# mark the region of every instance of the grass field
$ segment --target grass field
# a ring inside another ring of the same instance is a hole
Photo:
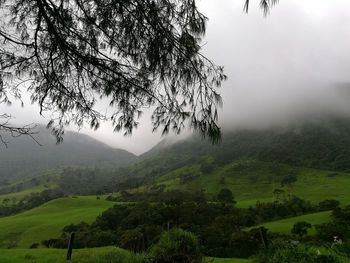
[[[248,259],[232,258],[226,258],[228,259],[222,258],[208,258],[207,261],[209,263],[251,263],[252,261]]]
[[[40,185],[35,187],[34,187],[17,192],[8,194],[0,195],[0,206],[4,199],[9,199],[9,204],[13,204],[18,202],[18,201],[32,193],[38,193],[48,189],[50,188],[43,186],[45,185]]]
[[[9,199],[8,204],[16,203],[26,196],[32,193],[36,193],[41,192],[45,190],[57,187],[57,183],[59,179],[60,175],[60,171],[52,169],[53,170],[48,170],[35,177],[29,178],[31,179],[26,179],[20,180],[8,185],[3,185],[5,186],[0,185],[0,206],[4,199]]]
[[[78,249],[73,251],[72,259],[71,263],[120,263],[136,263],[141,262],[144,257],[143,255],[136,255],[131,253],[124,250],[113,247],[106,247],[102,248]],[[54,249],[0,249],[0,262],[3,263],[61,263],[66,262],[66,250]],[[112,256],[113,255],[114,259],[112,260]]]
[[[269,202],[274,201],[273,190],[277,188],[281,188],[281,181],[284,175],[288,174],[292,170],[296,171],[297,179],[292,188],[292,194],[309,201],[317,203],[326,199],[335,199],[341,202],[341,205],[350,204],[350,194],[348,190],[350,183],[350,174],[346,173],[290,166],[279,164],[277,173],[274,164],[256,161],[237,161],[228,165],[221,167],[206,175],[201,175],[192,180],[185,183],[181,182],[181,175],[186,173],[199,174],[199,166],[194,165],[189,167],[185,167],[174,171],[159,178],[157,183],[166,185],[167,189],[181,189],[191,191],[203,189],[210,195],[216,195],[222,188],[229,188],[233,193],[239,207],[248,207],[254,205],[258,200],[262,202]],[[283,188],[287,192],[290,190]]]
[[[330,219],[331,212],[329,211],[324,211],[326,212],[311,213],[313,214],[304,215],[275,221],[262,224],[262,226],[266,227],[270,232],[274,232],[290,234],[292,228],[294,224],[301,221],[305,221],[313,225],[318,224],[327,223]],[[315,234],[315,228],[313,227],[308,231],[310,235]]]
[[[5,248],[12,247],[27,248],[34,243],[40,243],[42,240],[59,236],[62,228],[67,225],[73,223],[78,223],[82,221],[91,222],[103,211],[114,205],[113,202],[102,200],[97,200],[95,196],[73,198],[69,197],[57,199],[49,202],[39,207],[16,215],[3,218],[0,218],[0,247]]]
[[[139,254],[133,254],[127,251],[114,247],[103,247],[105,248],[79,249],[73,251],[72,259],[71,263],[141,263],[145,255]],[[7,263],[62,263],[67,262],[65,259],[67,251],[58,249],[0,249],[0,263]],[[252,261],[244,259],[230,259],[208,258],[207,257],[206,262],[211,263],[248,263]]]

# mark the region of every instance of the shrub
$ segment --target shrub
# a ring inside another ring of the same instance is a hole
[[[315,263],[338,263],[339,261],[331,255],[321,255],[317,256],[317,257],[315,261]]]
[[[151,258],[154,263],[202,263],[202,256],[198,240],[194,234],[185,231],[181,229],[173,229],[168,232],[164,232],[161,236],[159,242],[152,247],[150,252]]]
[[[33,243],[29,248],[31,249],[35,249],[39,247],[39,243]]]
[[[319,210],[322,211],[333,210],[338,207],[339,207],[339,201],[335,200],[324,200],[319,203]]]
[[[222,203],[229,204],[233,204],[235,203],[232,191],[228,189],[224,188],[226,189],[221,189],[217,196],[217,200]]]
[[[303,238],[302,237],[307,235],[308,231],[308,229],[312,227],[312,225],[307,222],[303,221],[302,221],[294,224],[292,230],[291,228],[291,233],[295,235],[299,236],[299,238]]]
[[[120,247],[127,249],[133,252],[140,252],[145,250],[145,246],[146,246],[145,242],[145,238],[143,233],[138,229],[133,229],[131,230],[126,230],[122,235],[120,239]]]
[[[78,257],[74,257],[74,251],[73,254],[73,258],[72,263],[126,263],[150,263],[145,257],[143,254],[136,254],[121,250],[116,248],[116,250],[115,251],[103,254],[97,253],[91,253],[83,255],[79,255],[79,259]]]
[[[280,263],[284,262],[293,263],[338,263],[344,261],[340,261],[338,256],[334,255],[327,254],[323,254],[315,248],[307,246],[301,244],[286,242],[275,242],[268,251],[262,252],[259,256],[255,258],[254,263]],[[332,251],[327,251],[330,253]]]

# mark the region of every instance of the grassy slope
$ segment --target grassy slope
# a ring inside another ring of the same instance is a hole
[[[331,212],[329,211],[324,211],[326,212],[321,212],[304,215],[275,221],[262,224],[265,227],[271,232],[277,232],[281,233],[290,234],[292,228],[294,224],[301,221],[305,221],[313,225],[318,224],[327,223],[330,219]],[[309,234],[314,234],[315,232],[315,228],[313,227],[309,230]]]
[[[279,165],[279,175],[274,171],[273,164],[269,163],[253,161],[237,161],[219,168],[207,175],[202,175],[193,180],[183,184],[180,179],[181,174],[190,172],[193,173],[198,173],[198,166],[185,167],[174,171],[160,178],[157,183],[166,185],[168,189],[182,189],[191,191],[201,189],[205,189],[208,194],[215,195],[220,189],[225,188],[231,189],[240,207],[247,207],[254,204],[259,200],[263,202],[273,201],[274,197],[272,193],[275,188],[281,188],[280,182],[283,176],[293,169],[297,171],[297,180],[292,189],[292,194],[307,200],[317,203],[326,199],[334,199],[338,200],[343,204],[350,204],[350,194],[347,188],[350,183],[350,174],[338,172],[335,173],[331,171],[306,168],[297,168],[286,165]],[[243,165],[243,168],[236,168]],[[285,189],[286,193],[289,190]]]
[[[41,192],[45,190],[57,187],[57,183],[59,179],[61,171],[57,169],[52,169],[41,173],[40,175],[27,179],[19,180],[9,185],[3,186],[0,185],[0,206],[4,199],[10,199],[10,204],[15,203],[19,201],[26,196],[32,193],[36,193]]]
[[[39,243],[45,239],[52,238],[59,235],[62,228],[67,225],[73,223],[78,223],[82,221],[91,222],[103,211],[114,205],[113,202],[102,200],[98,200],[93,196],[89,197],[69,198],[71,197],[57,199],[49,202],[37,208],[10,217],[0,218],[0,247],[6,248],[9,247],[14,247],[27,248],[34,243]]]
[[[124,250],[113,247],[103,247],[105,248],[79,249],[73,251],[72,263],[117,263],[133,263],[140,262],[143,257],[142,255],[136,255],[131,253]],[[0,262],[3,263],[52,263],[50,262],[61,263],[66,262],[65,258],[66,254],[66,250],[52,249],[18,249],[12,250],[6,249],[0,249]],[[252,261],[242,259],[228,259],[208,258],[207,263],[248,263]],[[115,261],[107,261],[103,260],[103,256],[109,253],[113,253]],[[115,258],[119,254],[124,260],[123,262]]]
[[[6,194],[0,195],[0,205],[4,199],[10,199],[10,204],[15,203],[17,202],[26,196],[30,195],[32,193],[38,193],[48,189],[52,187],[45,187],[44,185],[40,185],[27,189],[23,190],[18,192]],[[13,201],[14,199],[14,202]]]

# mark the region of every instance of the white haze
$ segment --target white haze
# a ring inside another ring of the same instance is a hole
[[[224,107],[221,111],[220,122],[224,127],[259,127],[273,124],[286,123],[302,117],[307,118],[326,113],[345,114],[350,113],[350,95],[343,88],[340,93],[339,84],[344,88],[350,80],[349,72],[350,68],[350,2],[346,0],[280,0],[279,4],[273,8],[268,16],[264,17],[258,6],[258,0],[251,1],[251,7],[248,15],[243,13],[244,0],[235,1],[229,0],[214,1],[210,0],[201,0],[199,4],[202,12],[209,17],[207,34],[203,47],[206,55],[220,65],[224,65],[229,79],[223,86],[221,91],[224,101]],[[152,133],[150,114],[146,113],[140,122],[140,126],[130,138],[113,132],[111,123],[106,123],[96,132],[86,129],[82,131],[114,147],[122,148],[138,154],[146,151],[161,139],[160,133]],[[0,106],[0,112],[8,112],[16,117],[16,122],[26,123],[31,122],[48,122],[39,116],[37,107],[27,104],[22,110],[16,102],[12,107]]]

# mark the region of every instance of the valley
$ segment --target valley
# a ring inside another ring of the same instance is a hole
[[[318,226],[324,227],[335,220],[334,213],[339,208],[343,212],[350,203],[350,167],[347,154],[350,148],[350,122],[343,120],[339,126],[337,121],[328,126],[323,124],[299,126],[298,132],[288,129],[278,132],[270,130],[254,131],[241,131],[224,133],[223,141],[218,145],[212,145],[195,136],[172,143],[163,142],[144,154],[122,164],[107,159],[91,166],[80,163],[55,165],[49,169],[43,168],[25,177],[16,173],[15,179],[2,174],[3,182],[0,186],[0,237],[0,262],[63,262],[67,237],[72,228],[78,237],[72,262],[104,262],[111,253],[122,262],[144,262],[143,253],[150,251],[167,225],[183,228],[200,237],[202,245],[206,247],[207,262],[252,262],[255,253],[261,249],[261,242],[255,233],[262,226],[267,229],[271,240],[276,240],[280,234],[300,239],[290,232],[297,222],[306,222],[311,225],[304,240],[321,238]],[[233,249],[247,239],[252,240],[245,248]],[[189,211],[197,211],[198,219],[191,218]],[[233,195],[219,199],[223,190]],[[138,239],[140,235],[148,241],[129,241]],[[155,222],[144,214],[154,214]],[[233,232],[232,237],[222,227]],[[219,244],[216,240],[221,238],[224,242]],[[109,247],[116,244],[120,249]],[[334,253],[326,250],[325,254]],[[194,229],[189,222],[195,224]],[[212,223],[209,215],[213,216]]]

